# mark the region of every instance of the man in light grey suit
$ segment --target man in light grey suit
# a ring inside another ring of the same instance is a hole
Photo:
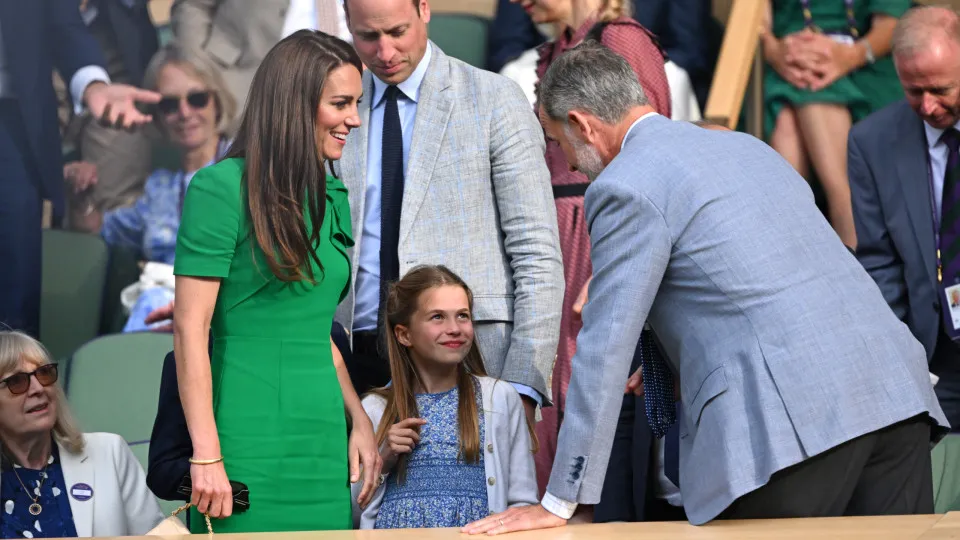
[[[389,372],[377,332],[385,285],[417,264],[444,264],[460,275],[473,289],[476,333],[488,374],[513,383],[524,398],[527,414],[532,419],[537,403],[548,404],[550,378],[557,347],[564,282],[552,190],[544,158],[543,132],[521,89],[504,77],[477,69],[447,56],[426,37],[431,10],[426,0],[347,0],[344,5],[356,49],[368,69],[363,78],[365,103],[359,108],[363,127],[351,133],[335,170],[349,189],[355,245],[352,252],[354,282],[336,317],[352,333],[353,357],[348,366],[358,393],[388,383]]]
[[[586,216],[590,232],[594,273],[577,350],[557,457],[542,505],[509,511],[469,526],[468,532],[506,531],[563,524],[579,504],[598,502],[634,345],[648,321],[680,383],[680,486],[688,519],[698,525],[716,518],[765,518],[932,512],[933,504],[929,445],[946,424],[929,380],[922,346],[890,311],[874,283],[824,220],[805,181],[769,147],[748,135],[706,130],[655,115],[626,60],[590,41],[557,60],[540,83],[540,114],[548,135],[560,141],[569,162],[594,179],[586,194]],[[644,397],[647,402],[672,400],[669,384],[656,388],[643,370]]]
[[[956,159],[957,146],[950,148],[947,139],[952,134],[956,141],[960,122],[960,14],[942,7],[920,7],[908,11],[898,22],[893,41],[893,58],[907,97],[877,112],[855,125],[849,134],[848,165],[854,217],[858,240],[857,256],[877,284],[894,313],[905,322],[926,350],[930,371],[940,377],[935,390],[945,413],[955,431],[960,423],[960,346],[948,336],[944,321],[951,311],[945,299],[941,302],[941,283],[938,279],[937,240],[940,235],[942,216],[950,217],[952,209],[947,167],[952,151]],[[942,282],[950,287],[958,276],[949,272],[951,265],[943,261]]]

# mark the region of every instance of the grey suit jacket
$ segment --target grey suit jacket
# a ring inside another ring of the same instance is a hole
[[[922,121],[905,101],[901,100],[882,109],[857,124],[850,132],[848,148],[848,170],[858,242],[857,257],[877,284],[894,313],[907,324],[915,336],[925,347],[928,359],[933,355],[940,326],[940,306],[936,273],[936,252],[927,165],[928,150]]]
[[[539,392],[549,402],[551,376],[558,343],[564,284],[554,199],[544,156],[545,144],[541,126],[519,87],[504,77],[474,68],[445,54],[431,42],[432,59],[422,84],[406,171],[398,247],[401,276],[412,267],[421,264],[444,264],[461,276],[474,292],[476,333],[487,371],[493,377],[526,385]],[[355,244],[351,252],[355,277],[361,249],[366,188],[369,106],[361,106],[362,128],[352,131],[335,171],[348,188]],[[355,303],[353,285],[349,295],[337,311],[337,321],[352,329]],[[365,95],[372,95],[373,81],[369,70],[363,77]]]
[[[680,380],[683,409],[680,421],[681,489],[689,521],[698,525],[713,519],[737,498],[766,484],[772,474],[851,439],[925,412],[944,427],[946,423],[929,381],[922,347],[891,312],[873,281],[842,243],[819,212],[807,183],[766,144],[745,134],[714,132],[655,116],[643,121],[628,135],[624,149],[587,191],[585,205],[591,240],[594,277],[574,360],[565,415],[548,492],[565,500],[594,504],[599,499],[627,371],[644,322],[649,321]]]
[[[279,41],[290,0],[175,0],[171,9],[171,25],[175,40],[182,45],[203,55],[219,67],[225,83],[237,102],[238,111],[242,111],[254,74],[268,51]],[[237,120],[234,127],[240,126]]]

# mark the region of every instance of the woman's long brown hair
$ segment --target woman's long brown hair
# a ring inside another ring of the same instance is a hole
[[[407,347],[400,344],[396,336],[395,329],[397,325],[409,326],[412,317],[419,307],[421,295],[430,289],[447,285],[461,287],[466,293],[471,316],[473,309],[473,294],[462,279],[446,267],[438,266],[419,266],[409,271],[402,279],[391,285],[387,301],[387,329],[386,336],[392,381],[391,388],[373,390],[386,399],[386,406],[377,430],[377,443],[379,448],[386,440],[389,429],[393,424],[405,419],[419,417],[415,393],[424,387]],[[459,395],[458,417],[460,449],[459,458],[465,462],[478,463],[481,455],[479,425],[479,413],[477,409],[474,376],[487,376],[475,338],[471,348],[458,370],[457,386]],[[395,468],[398,484],[405,481],[408,455],[401,455]]]
[[[311,260],[324,270],[316,252],[326,204],[326,171],[317,138],[316,123],[321,94],[328,75],[339,66],[352,65],[362,73],[362,63],[353,48],[344,41],[320,32],[301,30],[282,40],[268,52],[254,76],[238,133],[226,156],[245,158],[244,179],[248,210],[255,237],[273,274],[283,281],[315,280]],[[311,224],[308,230],[306,215]]]

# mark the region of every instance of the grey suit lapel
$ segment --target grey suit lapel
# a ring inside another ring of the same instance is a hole
[[[893,152],[897,163],[897,175],[907,209],[917,240],[917,244],[931,283],[936,287],[936,248],[933,229],[933,209],[931,205],[927,160],[927,147],[922,122],[910,109],[903,107],[909,116],[896,124],[902,127],[899,131],[895,148],[899,148],[900,152]]]
[[[69,502],[76,530],[80,537],[86,537],[93,536],[93,520],[94,506],[97,500],[94,466],[85,451],[78,455],[72,454],[58,443],[59,453],[64,480],[64,496],[69,497]],[[74,498],[73,487],[78,487],[91,490],[94,496],[84,501]]]
[[[433,58],[422,83],[415,121],[413,137],[404,182],[404,189],[399,238],[401,246],[412,230],[414,221],[427,193],[448,121],[454,105],[454,92],[449,91],[450,85],[450,68],[448,59],[439,48],[431,43]]]

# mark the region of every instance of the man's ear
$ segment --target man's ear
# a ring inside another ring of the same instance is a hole
[[[583,142],[590,144],[594,143],[593,139],[597,136],[597,132],[593,129],[593,125],[590,121],[590,117],[581,111],[572,110],[567,113],[567,120],[572,129],[579,137]]]

